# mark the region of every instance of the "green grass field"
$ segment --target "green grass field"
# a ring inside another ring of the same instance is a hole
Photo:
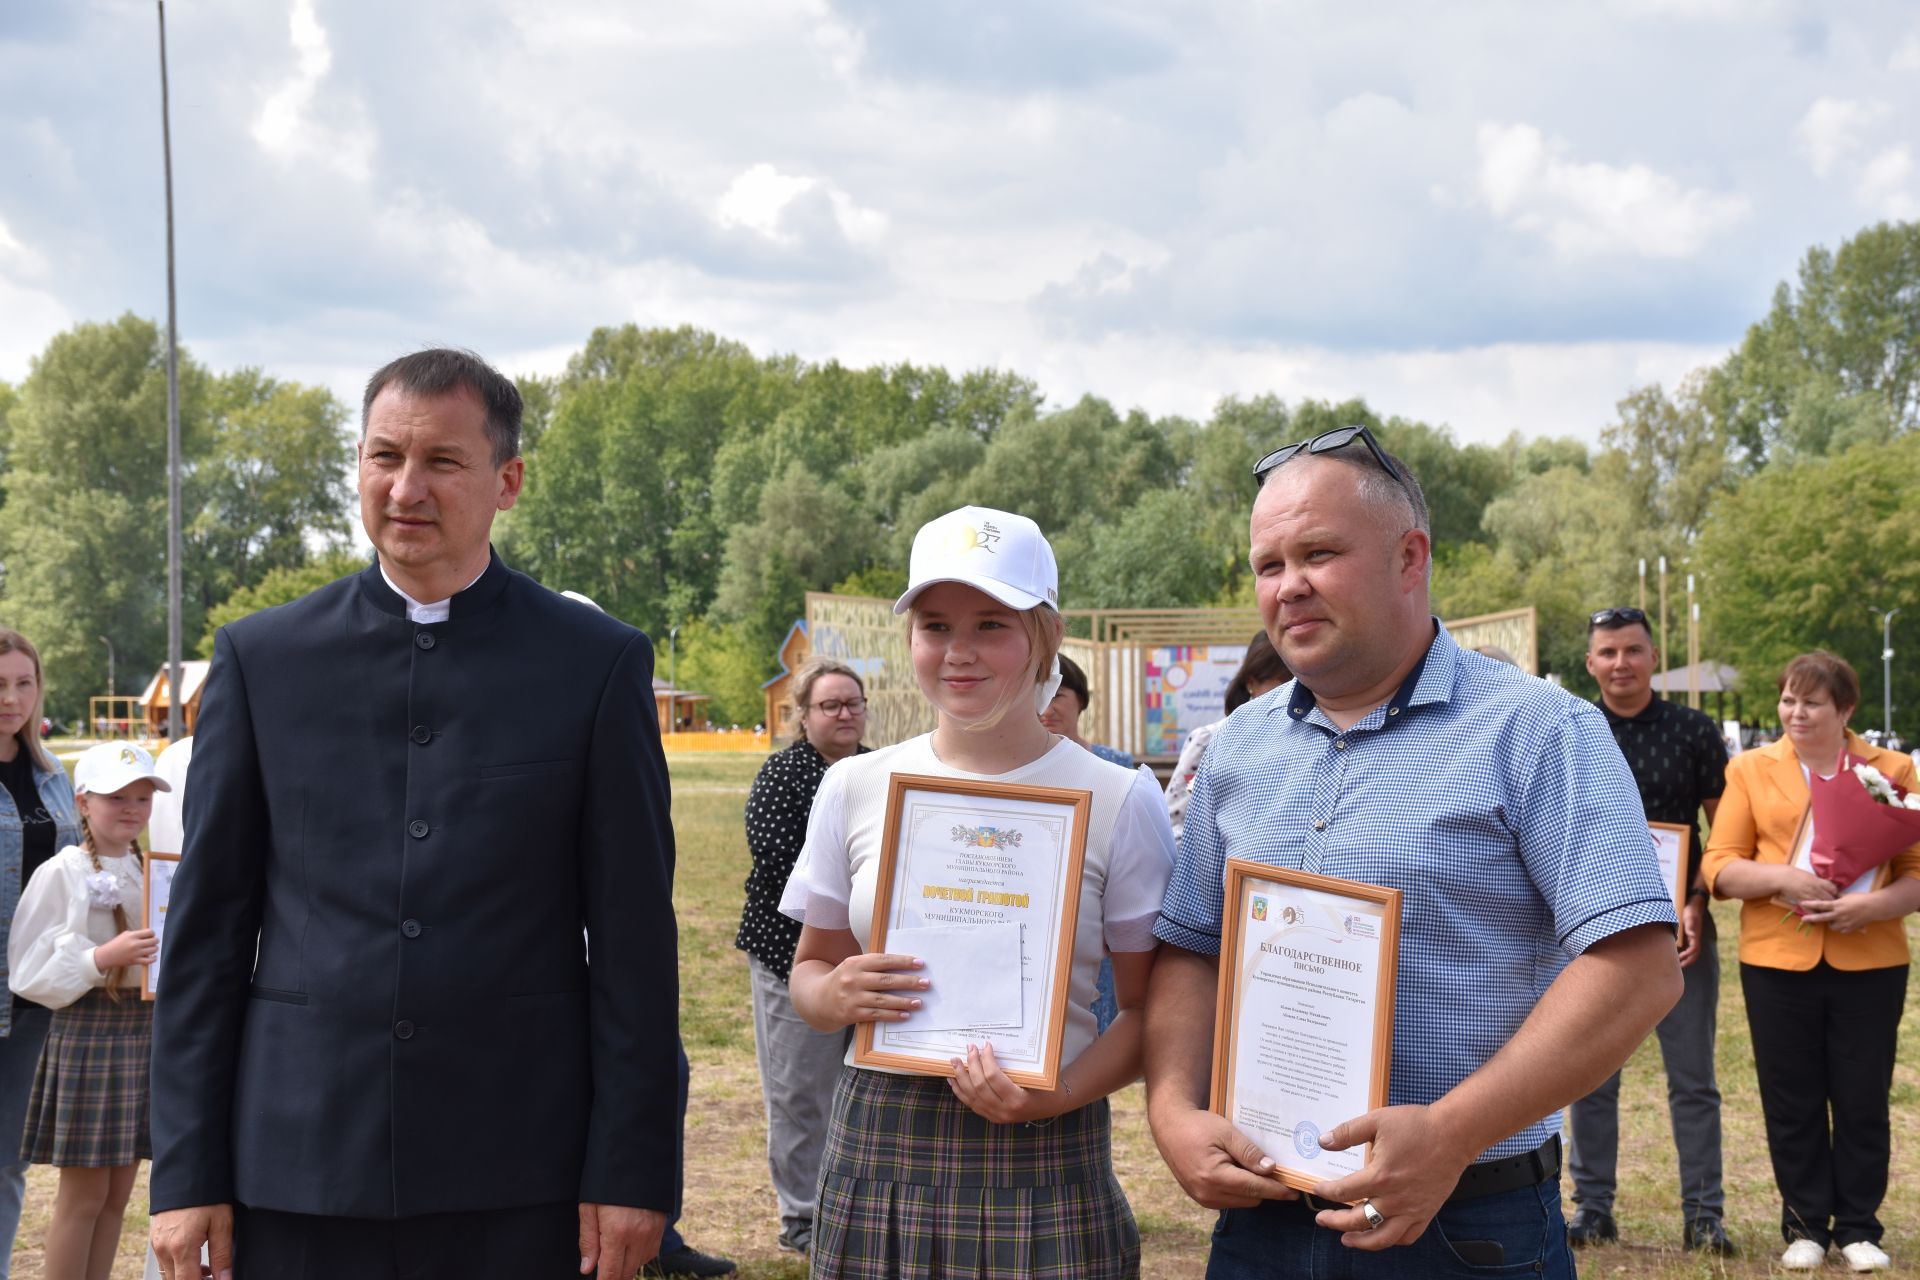
[[[776,1251],[777,1215],[764,1164],[765,1133],[753,1050],[745,960],[732,946],[747,861],[741,820],[743,798],[762,757],[716,754],[672,758],[679,867],[675,898],[680,922],[683,1035],[695,1069],[688,1120],[687,1195],[682,1231],[695,1246],[736,1258],[744,1280],[801,1280],[803,1264]],[[1729,1263],[1682,1254],[1675,1170],[1658,1049],[1650,1040],[1628,1064],[1622,1091],[1620,1184],[1616,1208],[1624,1243],[1580,1254],[1582,1274],[1643,1280],[1770,1275],[1778,1252],[1777,1205],[1766,1151],[1734,954],[1736,907],[1718,903],[1722,950],[1719,1074],[1724,1103],[1727,1221],[1743,1255]],[[1116,1162],[1142,1228],[1146,1276],[1169,1279],[1202,1274],[1212,1215],[1187,1201],[1158,1158],[1145,1124],[1141,1093],[1137,1085],[1115,1098]],[[1885,1246],[1903,1272],[1920,1260],[1920,1073],[1913,1061],[1913,1037],[1920,1028],[1920,993],[1910,989],[1901,1062],[1893,1088],[1894,1148],[1891,1191],[1880,1216],[1889,1228]],[[34,1169],[13,1274],[26,1280],[39,1280],[39,1244],[52,1194],[52,1170]],[[145,1229],[144,1188],[130,1217],[115,1280],[138,1278]]]

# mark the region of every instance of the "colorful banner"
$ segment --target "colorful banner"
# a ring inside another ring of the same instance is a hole
[[[1187,733],[1196,727],[1223,719],[1225,690],[1245,657],[1245,645],[1151,647],[1146,652],[1144,676],[1145,752],[1148,756],[1176,756]]]

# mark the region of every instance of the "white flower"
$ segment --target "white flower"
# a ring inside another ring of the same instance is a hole
[[[1899,803],[1892,785],[1882,773],[1871,765],[1859,764],[1853,766],[1853,771],[1875,802],[1890,805]]]
[[[1920,789],[1906,793],[1901,802],[1903,807],[1910,810],[1920,810]]]
[[[89,873],[86,877],[86,885],[91,906],[109,909],[122,905],[122,895],[119,880],[112,872],[102,870]]]

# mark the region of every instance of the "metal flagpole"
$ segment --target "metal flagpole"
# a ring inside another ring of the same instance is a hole
[[[182,726],[181,623],[181,508],[179,396],[177,362],[177,318],[174,241],[173,191],[171,171],[170,124],[165,27],[164,0],[156,0],[159,29],[160,73],[165,194],[167,269],[167,393],[168,548],[167,579],[168,741],[179,741]]]

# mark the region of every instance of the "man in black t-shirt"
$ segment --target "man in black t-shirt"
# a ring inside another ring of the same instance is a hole
[[[1735,1250],[1724,1229],[1720,1104],[1713,1066],[1719,970],[1714,924],[1698,874],[1702,847],[1698,815],[1703,809],[1710,823],[1725,785],[1726,748],[1713,722],[1702,712],[1656,697],[1650,684],[1659,659],[1644,612],[1630,607],[1597,611],[1590,619],[1587,668],[1601,686],[1599,705],[1639,787],[1647,819],[1688,827],[1688,892],[1679,941],[1685,994],[1656,1028],[1668,1079],[1668,1100],[1680,1171],[1684,1246],[1730,1257]],[[1613,1210],[1618,1140],[1618,1072],[1569,1109],[1571,1150],[1568,1162],[1577,1210],[1568,1228],[1572,1244],[1582,1245],[1618,1239]]]

